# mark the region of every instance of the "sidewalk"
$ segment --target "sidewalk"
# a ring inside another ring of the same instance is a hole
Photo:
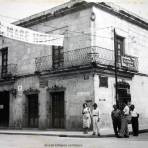
[[[46,130],[30,129],[26,129],[28,130],[24,129],[20,130],[10,129],[0,129],[0,134],[18,135],[31,135],[46,136],[51,136],[66,137],[83,137],[81,138],[86,137],[95,137],[97,136],[92,136],[92,131],[88,132],[88,134],[83,134],[83,131],[75,131],[59,130]],[[111,129],[101,129],[100,134],[101,132],[101,137],[113,137],[114,135],[113,130]]]
[[[18,135],[29,135],[46,136],[51,136],[66,137],[70,137],[87,138],[93,138],[98,136],[92,136],[92,131],[91,131],[87,134],[83,134],[83,131],[72,131],[53,129],[46,130],[32,129],[22,129],[18,130],[14,129],[0,129],[0,134]],[[114,137],[114,134],[113,129],[109,128],[105,128],[107,129],[101,129],[100,132],[101,135],[100,138],[107,137]],[[141,133],[148,132],[148,129],[142,129],[144,130],[140,130],[139,133]],[[129,131],[131,131],[130,128]]]

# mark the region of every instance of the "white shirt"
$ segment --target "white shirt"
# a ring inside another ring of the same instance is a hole
[[[92,110],[92,115],[94,116],[98,116],[99,118],[99,109],[97,108]]]
[[[137,117],[137,113],[135,109],[132,111],[131,112],[131,116],[133,117]]]
[[[125,115],[129,115],[129,107],[126,105],[123,110],[123,111]]]

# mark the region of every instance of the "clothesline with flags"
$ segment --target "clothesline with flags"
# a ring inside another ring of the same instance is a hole
[[[33,44],[47,45],[62,46],[63,46],[64,36],[65,35],[52,34],[42,33],[25,28],[8,23],[0,20],[0,35],[8,38],[21,41]]]

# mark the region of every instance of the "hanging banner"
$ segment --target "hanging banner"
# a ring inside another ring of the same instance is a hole
[[[12,39],[21,41],[33,44],[52,45],[57,46],[63,46],[64,36],[64,35],[48,34],[37,32],[30,29],[28,29],[11,24],[1,21],[0,22],[0,35],[4,36],[5,37],[10,38]]]

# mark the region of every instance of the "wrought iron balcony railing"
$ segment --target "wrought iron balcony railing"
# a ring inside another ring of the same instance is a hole
[[[15,64],[9,64],[5,66],[0,66],[0,79],[8,79],[16,75],[17,69],[17,65]]]
[[[54,57],[51,55],[41,57],[37,57],[35,60],[36,66],[36,71],[38,72],[51,70],[58,69],[73,67],[77,66],[81,66],[89,64],[93,62],[94,62],[97,64],[104,66],[113,66],[114,68],[114,51],[112,50],[107,49],[94,46],[96,47],[90,47],[79,49],[74,50],[66,52],[64,52],[58,56]],[[132,70],[137,71],[138,67],[137,66],[138,60],[136,57],[124,56],[125,57],[120,57],[122,62],[123,63],[120,63],[118,67],[121,68],[127,68],[128,70]]]

